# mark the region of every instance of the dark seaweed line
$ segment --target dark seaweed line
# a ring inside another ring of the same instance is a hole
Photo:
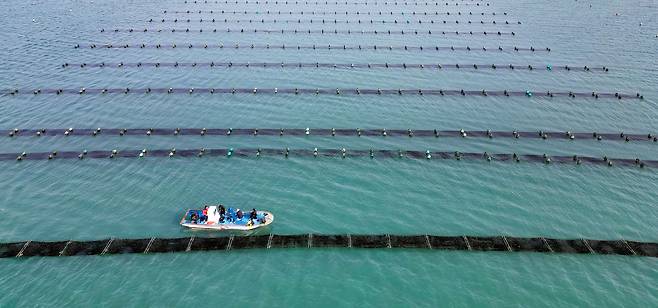
[[[378,69],[384,68],[405,69],[432,69],[436,70],[445,69],[469,69],[476,70],[480,69],[503,70],[511,70],[548,71],[559,70],[563,71],[608,72],[609,68],[605,66],[600,67],[584,65],[540,65],[496,64],[467,64],[411,63],[323,63],[281,62],[277,63],[273,62],[216,62],[212,61],[210,62],[110,62],[86,63],[65,63],[60,66],[64,68],[140,68],[144,67],[161,68],[229,68],[323,68]]]
[[[370,35],[458,35],[515,36],[515,32],[493,31],[465,31],[413,30],[340,30],[336,29],[332,30],[326,29],[282,29],[278,30],[270,29],[233,29],[227,28],[226,30],[210,29],[196,29],[184,28],[160,29],[134,29],[130,28],[128,29],[117,29],[109,30],[101,29],[99,33],[143,33],[154,32],[159,33],[163,32],[178,33],[249,33],[282,34],[286,33],[293,34],[319,34],[323,35],[327,34]]]
[[[529,97],[535,96],[542,97],[572,97],[594,98],[639,99],[645,98],[639,92],[634,95],[615,92],[600,92],[546,91],[535,92],[530,90],[520,91],[496,90],[492,91],[484,90],[462,90],[426,89],[378,89],[338,88],[334,89],[320,88],[273,88],[268,89],[250,88],[132,88],[86,88],[46,88],[24,89],[0,89],[0,95],[35,95],[48,94],[52,95],[73,94],[83,95],[92,94],[202,94],[267,94],[271,95],[282,94],[313,94],[318,95],[322,94],[345,95],[421,95],[444,96],[479,96],[483,97],[492,96],[506,97],[515,96],[520,97],[524,96]]]
[[[191,149],[179,150],[174,149],[138,150],[102,150],[75,152],[77,151],[18,153],[0,153],[0,161],[14,160],[19,162],[28,160],[93,159],[101,159],[163,157],[175,158],[180,157],[184,158],[195,157],[241,157],[246,158],[250,157],[259,158],[264,156],[292,158],[297,157],[306,157],[357,158],[361,157],[380,158],[402,158],[429,160],[467,160],[513,162],[540,162],[544,164],[551,164],[555,163],[579,165],[585,163],[595,165],[600,165],[644,168],[645,166],[658,167],[658,160],[647,160],[620,158],[577,156],[555,156],[531,154],[501,153],[478,153],[439,151],[385,150],[379,149],[375,150],[321,149],[277,149],[273,148],[215,149]]]
[[[267,0],[252,0],[251,2],[248,0],[240,1],[236,0],[232,1],[224,0],[226,1],[190,0],[184,0],[183,4],[242,4],[240,3],[249,4],[307,4],[311,3],[320,4],[365,4],[390,3],[405,3],[403,4],[412,3],[416,4],[419,3],[442,3],[440,2],[420,2],[416,0],[378,0],[361,2],[339,1],[321,1],[313,0],[309,1],[307,0],[303,1],[295,0],[296,1],[288,0],[273,0],[275,1]],[[446,3],[465,2],[484,2],[484,0],[445,0]]]
[[[199,20],[183,19],[164,19],[156,20],[151,18],[145,22],[154,23],[225,23],[253,23],[255,24],[262,23],[308,24],[387,24],[416,25],[441,23],[446,24],[460,24],[459,20],[450,21],[446,20],[392,20],[365,20],[339,20],[335,19],[331,20],[317,19],[261,19],[213,19],[206,19],[200,18]],[[482,25],[486,24],[501,25],[518,25],[522,23],[519,21],[495,21],[497,20],[487,21],[482,20],[473,22],[469,20],[467,21],[461,21],[462,24],[478,24]]]
[[[347,234],[333,235],[311,234],[283,235],[269,234],[271,235],[218,237],[214,238],[202,237],[124,239],[109,239],[85,241],[55,241],[49,242],[31,241],[7,243],[0,243],[0,258],[10,258],[101,255],[124,254],[138,253],[142,254],[207,251],[226,251],[244,249],[295,248],[299,249],[324,248],[401,249],[448,250],[490,252],[525,252],[556,253],[658,257],[658,243],[616,240],[576,239],[559,239],[540,237],[533,238],[500,236],[448,236],[426,235],[355,235]]]
[[[525,138],[535,139],[586,140],[638,141],[657,142],[658,136],[654,134],[604,133],[542,131],[496,131],[417,129],[383,129],[307,128],[161,128],[58,128],[20,129],[16,128],[9,130],[0,130],[0,135],[5,135],[11,137],[48,136],[177,136],[287,136],[355,136],[374,137],[378,136],[385,137],[438,137],[512,138],[518,139]]]
[[[433,7],[458,6],[473,6],[491,7],[490,3],[483,3],[483,6],[479,3],[460,3],[453,1],[443,3],[439,2],[413,2],[413,4],[409,4],[410,2],[383,1],[377,2],[328,2],[297,1],[295,2],[273,2],[267,3],[263,2],[261,3],[244,1],[246,2],[227,2],[221,3],[217,2],[213,3],[186,3],[189,4],[211,4],[207,7],[212,7],[213,4],[223,4],[227,6],[238,4],[243,4],[266,5],[264,4],[285,6],[294,5],[298,8],[301,7],[333,6],[340,5],[348,5],[372,7],[378,6],[379,7],[408,7],[421,8],[425,7],[429,8]]]
[[[198,5],[207,4],[257,4],[264,5],[262,4],[289,5],[367,5],[376,6],[383,5],[406,6],[414,6],[423,5],[427,6],[432,5],[438,6],[439,5],[443,5],[443,2],[430,2],[408,1],[367,1],[363,2],[337,1],[250,1],[189,1],[185,0],[183,4],[200,4]],[[482,0],[471,0],[472,3],[465,2],[464,0],[460,1],[456,0],[445,1],[445,5],[455,4],[456,6],[461,5],[473,5],[480,6],[481,2],[487,6],[491,4]]]
[[[91,49],[112,48],[116,49],[135,48],[154,48],[158,49],[163,48],[201,48],[205,49],[209,48],[230,49],[272,49],[295,50],[317,50],[396,50],[445,51],[500,51],[500,52],[513,50],[517,52],[522,51],[543,51],[550,52],[552,48],[548,48],[520,47],[484,47],[456,46],[411,46],[357,45],[297,45],[285,44],[281,45],[259,44],[230,44],[224,45],[223,43],[217,44],[193,44],[189,43],[179,44],[174,43],[168,44],[162,44],[158,43],[152,44],[140,43],[142,44],[91,44],[83,46]],[[81,48],[81,44],[77,44],[73,47],[77,49]]]
[[[308,7],[346,5],[377,7],[405,7],[422,8],[453,6],[474,6],[491,7],[490,3],[483,3],[482,5],[479,3],[460,3],[453,1],[443,3],[439,2],[412,2],[396,1],[348,2],[335,2],[327,1],[323,2],[313,1],[294,1],[296,2],[289,1],[283,2],[274,1],[267,3],[263,2],[259,3],[256,1],[251,2],[247,1],[242,2],[217,2],[211,3],[207,2],[205,3],[197,2],[199,3],[186,2],[186,4],[198,4],[196,5],[208,4],[208,6],[203,8],[212,8],[214,4],[221,4],[228,6],[237,4],[270,5],[277,5],[286,6],[295,5],[295,7]]]
[[[408,16],[432,16],[447,15],[445,16],[478,15],[482,16],[489,15],[493,16],[500,15],[502,13],[490,12],[482,12],[473,14],[473,12],[451,12],[441,12],[437,11],[433,12],[413,12],[388,11],[372,12],[350,11],[278,11],[273,11],[269,10],[261,11],[239,11],[217,10],[202,10],[170,11],[164,10],[162,14],[210,14],[233,15],[239,14],[248,15],[300,15],[323,16],[346,16],[350,15],[363,16],[391,16],[395,15]],[[507,16],[507,12],[503,12],[502,15]]]

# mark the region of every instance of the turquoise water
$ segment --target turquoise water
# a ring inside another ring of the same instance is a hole
[[[4,45],[0,50],[0,88],[157,87],[360,88],[529,89],[643,93],[644,101],[576,98],[286,95],[50,95],[0,96],[0,128],[117,127],[310,127],[414,129],[537,130],[657,133],[657,5],[652,1],[598,3],[587,1],[493,1],[489,7],[443,5],[438,7],[377,5],[232,4],[227,10],[338,11],[473,12],[474,16],[432,16],[434,20],[460,20],[460,24],[258,24],[190,23],[190,28],[403,30],[514,31],[516,36],[333,35],[228,33],[100,33],[100,28],[180,28],[188,25],[148,24],[147,19],[188,18],[161,11],[226,9],[222,4],[184,4],[182,0],[152,1],[8,1],[0,14]],[[209,202],[268,209],[277,216],[272,233],[362,233],[544,236],[658,241],[658,173],[651,169],[462,161],[264,157],[259,159],[233,158],[0,162],[3,191],[0,195],[0,241],[190,236],[177,225],[183,209]],[[322,250],[265,250],[177,254],[0,260],[0,306],[180,306],[199,303],[192,294],[207,294],[207,302],[221,302],[234,293],[229,305],[410,306],[658,306],[656,260],[648,258],[567,255],[446,252],[406,250],[376,251]],[[206,136],[164,137],[98,137],[1,137],[0,152],[221,147],[391,149],[535,153],[656,159],[656,143],[640,142],[439,138]],[[374,69],[178,68],[60,68],[64,62],[166,62],[487,63],[525,65],[608,66],[609,73],[551,71]],[[332,50],[194,49],[74,49],[73,45],[137,43],[219,44],[354,45],[512,47],[552,48],[552,52]],[[190,19],[311,18],[305,16],[229,15],[191,14]],[[478,20],[521,21],[522,25],[480,25]],[[407,15],[381,19],[417,20],[431,17]],[[430,222],[417,222],[418,212],[435,216]],[[358,20],[351,14],[341,20]]]

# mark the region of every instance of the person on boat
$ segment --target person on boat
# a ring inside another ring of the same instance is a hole
[[[253,208],[250,214],[250,219],[255,220],[257,219],[257,212],[255,208]]]
[[[200,221],[204,222],[207,221],[208,217],[208,206],[205,206],[203,210],[202,209],[202,214],[200,220]]]
[[[198,217],[196,211],[194,211],[194,213],[193,211],[191,215],[190,222],[191,222],[195,224],[197,223]]]
[[[238,209],[236,216],[238,217],[236,218],[241,220],[243,217],[244,216],[242,211],[240,210],[242,209]]]
[[[231,222],[235,220],[235,210],[231,207],[230,206],[227,210],[227,215],[226,217],[227,221]]]
[[[219,223],[224,223],[226,218],[225,216],[226,214],[226,210],[222,204],[220,204],[216,210],[219,212]]]

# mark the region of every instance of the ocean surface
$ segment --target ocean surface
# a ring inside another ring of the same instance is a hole
[[[399,95],[188,94],[0,95],[0,129],[20,128],[298,128],[411,129],[658,133],[658,8],[655,1],[567,1],[507,0],[430,2],[400,1],[296,2],[243,0],[229,4],[199,1],[27,1],[7,0],[0,11],[3,45],[0,49],[0,89],[95,88],[340,88],[509,90],[642,93],[644,100],[601,98]],[[277,215],[271,233],[497,235],[658,241],[658,169],[476,161],[305,157],[218,158],[0,161],[0,241],[167,237],[200,235],[180,229],[178,222],[184,210],[210,203],[269,210]],[[27,306],[120,307],[216,305],[239,306],[385,306],[658,307],[658,259],[638,257],[521,253],[400,250],[286,249],[193,253],[45,258],[0,259],[0,307]],[[94,137],[0,137],[0,153],[126,149],[267,148],[313,149],[324,148],[416,150],[601,156],[658,160],[657,143],[608,140],[556,140],[496,138],[189,136],[102,136]],[[208,67],[62,67],[64,63],[210,62],[390,63],[532,65],[536,70],[485,69]],[[433,50],[246,48],[251,45],[469,46],[473,50]],[[439,35],[440,31],[512,32],[516,35]],[[131,48],[88,48],[89,44],[132,44]],[[310,29],[358,32],[347,34],[300,33]],[[301,30],[296,33],[253,33],[253,29]],[[237,48],[186,48],[187,44],[241,46]],[[138,48],[141,43],[171,45],[178,48]],[[609,68],[609,72],[581,71],[583,66]],[[150,31],[170,28],[197,30],[192,32]],[[404,36],[379,32],[405,30]],[[514,46],[537,49],[513,51]],[[575,68],[569,71],[556,68],[566,65]]]

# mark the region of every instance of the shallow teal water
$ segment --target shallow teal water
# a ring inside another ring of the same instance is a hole
[[[5,46],[0,49],[0,88],[112,87],[407,88],[550,90],[642,93],[646,100],[492,97],[253,95],[79,95],[0,96],[0,128],[117,127],[310,127],[414,129],[537,130],[657,133],[658,68],[656,58],[656,4],[652,1],[599,3],[586,1],[494,1],[490,7],[459,6],[311,5],[238,4],[227,10],[404,11],[408,14],[385,19],[418,20],[408,12],[496,12],[497,16],[432,16],[436,20],[460,20],[460,24],[384,25],[335,24],[190,24],[191,28],[231,27],[285,29],[516,31],[515,37],[382,35],[328,35],[228,33],[100,33],[100,29],[186,27],[170,23],[149,25],[146,20],[187,16],[163,14],[162,10],[222,9],[220,4],[185,4],[181,1],[11,1],[0,14]],[[577,237],[658,241],[658,173],[652,169],[582,166],[352,158],[262,158],[258,159],[230,158],[0,162],[3,191],[0,195],[0,241],[190,236],[176,224],[183,209],[209,202],[268,209],[277,214],[273,233],[362,233],[544,236],[566,238]],[[221,302],[227,294],[239,294],[229,305],[408,306],[654,306],[658,304],[656,260],[646,258],[420,251],[351,251],[339,250],[240,251],[165,255],[51,258],[0,261],[0,306],[181,306],[193,303],[192,293],[207,293],[209,302]],[[656,143],[640,142],[436,138],[326,137],[100,137],[0,137],[0,152],[221,147],[391,149],[535,153],[656,159]],[[374,69],[180,68],[61,68],[62,63],[123,62],[195,62],[484,63],[527,65],[608,66],[609,73],[551,71]],[[315,50],[203,49],[73,49],[74,44],[139,43],[216,44],[356,45],[510,47],[550,47],[552,52]],[[521,25],[464,24],[469,20],[523,21]],[[418,212],[436,216],[428,224],[417,221]],[[253,15],[217,16],[223,19],[269,18]],[[209,14],[192,14],[190,18],[214,18]],[[349,15],[339,18],[352,21],[361,17]]]
[[[31,305],[35,303],[57,306],[69,305],[82,306],[98,305],[139,307],[148,306],[180,306],[197,305],[200,300],[207,303],[229,302],[228,306],[251,305],[264,307],[309,305],[326,306],[420,306],[425,307],[448,306],[464,307],[475,306],[649,306],[656,301],[656,269],[654,260],[637,258],[630,261],[624,257],[570,256],[532,254],[519,254],[406,251],[282,250],[262,251],[256,250],[226,253],[199,253],[144,256],[130,255],[107,257],[80,257],[5,261],[3,267],[13,287],[3,291],[5,305]],[[217,270],[211,273],[194,273],[195,267]]]

